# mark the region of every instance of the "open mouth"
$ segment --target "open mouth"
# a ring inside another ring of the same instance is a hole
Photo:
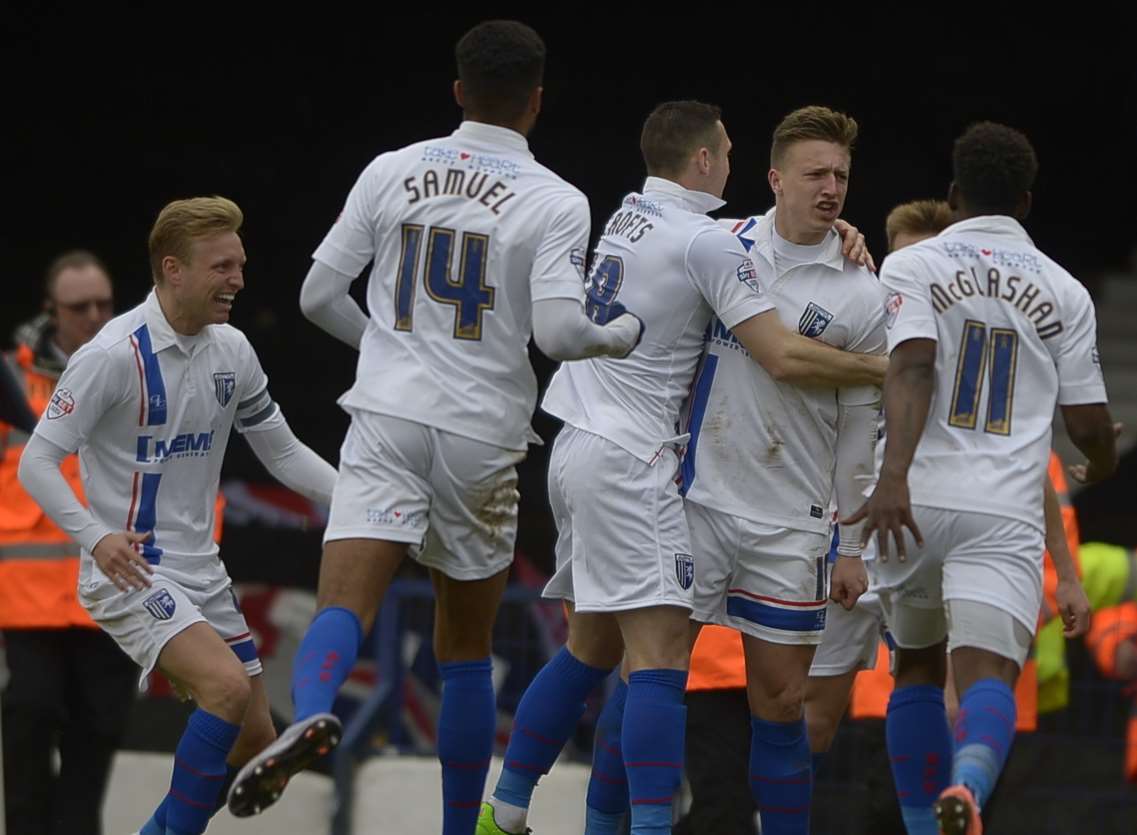
[[[235,294],[230,293],[228,294],[218,294],[214,297],[214,301],[218,304],[223,306],[226,310],[230,310],[232,308],[235,298]]]

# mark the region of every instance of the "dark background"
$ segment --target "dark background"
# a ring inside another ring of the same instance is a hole
[[[359,171],[378,153],[454,129],[461,116],[450,94],[455,39],[485,14],[425,9],[416,15],[319,7],[246,13],[186,6],[77,13],[49,3],[6,9],[3,26],[5,222],[0,224],[4,296],[0,340],[38,309],[42,272],[53,256],[70,247],[90,248],[106,260],[114,274],[120,311],[138,302],[149,287],[145,238],[160,207],[173,198],[216,193],[235,199],[246,213],[247,285],[233,312],[233,323],[248,332],[297,435],[334,462],[347,420],[333,402],[353,381],[354,353],[301,318],[296,299],[312,251],[327,230]],[[884,254],[883,217],[897,202],[946,194],[952,140],[972,121],[990,118],[1018,126],[1032,138],[1042,162],[1029,229],[1038,244],[1094,288],[1105,272],[1126,268],[1137,240],[1132,171],[1137,142],[1137,73],[1129,51],[1110,45],[1108,20],[1085,42],[1069,33],[1047,40],[1015,18],[947,19],[938,15],[903,29],[849,30],[845,17],[860,17],[856,9],[773,19],[770,11],[726,12],[707,7],[622,5],[592,19],[579,10],[520,14],[543,34],[549,48],[544,111],[530,143],[538,158],[588,194],[595,228],[644,175],[637,140],[642,119],[659,100],[694,97],[720,104],[736,151],[726,213],[760,212],[772,203],[766,180],[770,133],[781,116],[801,104],[822,103],[851,113],[861,124],[845,216],[863,230],[879,260]],[[543,560],[551,536],[543,496],[544,453],[536,449],[524,469],[521,546]],[[264,478],[243,444],[232,444],[226,474]],[[535,426],[548,439],[556,427],[538,413]],[[535,358],[543,382],[553,365]]]

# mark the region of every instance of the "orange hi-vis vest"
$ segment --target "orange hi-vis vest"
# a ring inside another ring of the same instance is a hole
[[[691,655],[687,687],[688,691],[746,688],[746,674],[741,635],[736,629],[715,625],[706,625],[701,629]]]
[[[1116,658],[1118,646],[1124,641],[1137,641],[1137,603],[1129,600],[1119,605],[1103,609],[1095,613],[1091,628],[1085,639],[1087,645],[1104,677],[1117,679]],[[1127,725],[1127,733],[1124,772],[1128,781],[1137,783],[1137,697],[1135,697]]]
[[[0,421],[0,629],[44,629],[78,627],[98,628],[77,599],[80,548],[47,515],[24,490],[17,477],[18,464],[28,437],[15,427]],[[4,356],[18,380],[22,380],[30,408],[36,414],[43,414],[58,382],[56,375],[36,366],[34,352],[29,346],[21,345],[15,353]],[[61,462],[60,471],[81,502],[85,503],[78,456],[73,453]],[[224,500],[219,492],[216,507],[215,538],[220,541]]]
[[[0,629],[37,628],[97,627],[77,600],[79,546],[57,527],[21,486],[17,477],[19,460],[28,438],[25,433],[0,421],[0,587]],[[36,367],[32,349],[23,344],[15,354],[5,356],[16,377],[22,381],[31,411],[38,415],[46,409],[58,379],[54,374]],[[85,502],[77,455],[70,455],[61,464],[61,472],[80,500]]]
[[[1056,453],[1051,452],[1048,468],[1048,475],[1057,495],[1061,509],[1063,525],[1067,540],[1069,550],[1073,557],[1080,577],[1081,570],[1078,558],[1080,546],[1080,533],[1075,510],[1070,500],[1068,486],[1063,463]],[[1043,605],[1040,612],[1039,627],[1058,615],[1058,607],[1055,595],[1058,583],[1058,576],[1048,549],[1044,555]]]

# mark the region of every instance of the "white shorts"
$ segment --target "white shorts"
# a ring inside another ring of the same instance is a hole
[[[141,668],[140,688],[157,664],[160,653],[168,641],[196,622],[207,622],[232,649],[251,678],[264,672],[255,645],[228,576],[204,588],[194,588],[163,574],[160,565],[151,576],[152,585],[145,590],[121,591],[96,568],[91,573],[99,579],[79,586],[79,599],[91,616]]]
[[[894,554],[885,562],[878,561],[876,572],[888,590],[882,596],[885,618],[898,647],[914,649],[935,645],[947,636],[950,650],[960,646],[977,646],[1021,663],[1024,659],[1021,634],[1010,621],[1015,621],[1033,638],[1042,598],[1043,558],[1043,532],[1026,523],[1000,516],[916,506],[912,512],[926,543],[919,549],[906,529],[908,560],[901,563]],[[1004,614],[993,637],[985,638],[969,625],[967,612],[976,612],[971,606],[952,612],[955,601],[979,603]]]
[[[686,522],[676,482],[679,462],[677,452],[666,446],[651,466],[605,438],[566,425],[557,436],[550,457],[548,483],[549,498],[558,533],[556,548],[556,572],[543,591],[545,597],[570,600],[580,612],[613,612],[662,605],[691,608],[691,592],[697,573],[697,562],[692,556]]]
[[[796,530],[761,524],[688,501],[686,511],[693,551],[699,568],[696,578],[692,618],[699,621],[727,625],[749,635],[778,644],[820,644],[825,625],[828,592],[826,563],[830,545],[829,534]]]
[[[876,666],[879,643],[883,638],[887,643],[891,638],[886,629],[880,598],[875,589],[871,589],[860,597],[852,610],[847,610],[841,605],[831,601],[828,605],[826,625],[822,640],[815,653],[809,675],[819,677],[842,675],[855,670],[872,669]]]
[[[512,563],[516,534],[518,498],[516,465],[524,459],[525,452],[510,450],[395,417],[351,409],[351,423],[341,449],[341,457],[324,542],[352,538],[375,539],[411,544],[410,555],[422,564],[457,580],[483,580],[507,568]]]

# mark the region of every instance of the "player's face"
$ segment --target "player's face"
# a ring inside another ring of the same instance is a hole
[[[850,155],[847,149],[838,144],[822,140],[804,140],[795,143],[787,149],[781,166],[776,169],[779,175],[781,191],[778,195],[778,214],[784,214],[793,228],[819,234],[826,232],[842,213],[847,192],[850,170]]]
[[[55,323],[55,340],[62,351],[69,355],[92,339],[111,317],[113,310],[113,295],[111,283],[107,275],[96,265],[87,265],[80,267],[68,268],[59,273],[53,290],[52,307]]]
[[[235,296],[244,286],[243,271],[246,261],[245,251],[238,235],[234,231],[196,240],[192,243],[190,263],[181,267],[182,280],[178,298],[183,316],[199,328],[209,324],[222,324],[228,321]]]
[[[730,156],[732,144],[721,121],[716,123],[716,134],[718,138],[717,147],[713,148],[710,157],[710,167],[706,191],[714,196],[722,198],[730,172]]]

